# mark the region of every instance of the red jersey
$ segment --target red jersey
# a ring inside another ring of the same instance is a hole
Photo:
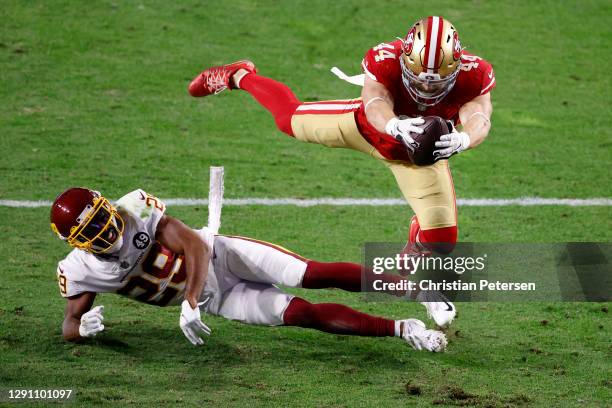
[[[399,60],[402,50],[402,43],[400,39],[388,44],[383,43],[371,49],[366,53],[362,62],[362,67],[366,76],[382,84],[392,94],[394,101],[394,111],[396,115],[419,116],[439,116],[448,120],[452,120],[455,124],[459,123],[459,109],[465,104],[475,98],[491,91],[495,86],[495,77],[491,64],[477,56],[464,52],[461,58],[461,67],[455,83],[450,92],[437,104],[429,107],[421,106],[415,102],[409,94],[402,81],[402,74]],[[377,131],[367,120],[363,103],[355,113],[357,125],[364,138],[382,154],[385,158],[393,160],[408,160],[405,145],[388,134]]]

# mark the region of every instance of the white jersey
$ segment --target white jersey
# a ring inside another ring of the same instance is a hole
[[[161,306],[180,304],[184,298],[186,275],[183,255],[175,254],[155,240],[157,226],[165,211],[165,205],[158,199],[139,189],[127,194],[116,202],[115,206],[124,221],[123,244],[118,254],[97,255],[75,248],[58,265],[58,278],[61,296],[71,297],[84,292],[93,292],[98,293],[111,292],[126,296],[145,303]],[[213,234],[205,230],[199,233],[211,249],[213,245]]]

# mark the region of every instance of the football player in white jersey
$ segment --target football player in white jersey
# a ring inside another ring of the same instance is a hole
[[[362,266],[354,263],[324,263],[306,259],[278,246],[249,238],[214,234],[207,228],[193,230],[175,218],[165,214],[165,205],[157,198],[141,190],[136,190],[119,199],[114,205],[96,191],[84,188],[70,188],[57,197],[51,208],[51,228],[74,248],[58,265],[57,273],[61,295],[67,299],[63,329],[63,337],[70,342],[94,336],[104,330],[103,306],[92,307],[97,293],[111,292],[157,306],[180,305],[179,324],[185,335],[195,345],[203,344],[203,335],[210,335],[211,330],[201,319],[200,310],[249,324],[276,326],[281,325],[305,327],[338,334],[402,338],[415,349],[437,352],[445,349],[447,342],[443,332],[426,329],[424,323],[416,319],[393,320],[369,315],[339,304],[326,303],[314,304],[282,291],[277,285],[314,289],[333,287],[351,291],[362,291]],[[404,278],[390,274],[382,274],[375,277],[390,283],[399,283]]]

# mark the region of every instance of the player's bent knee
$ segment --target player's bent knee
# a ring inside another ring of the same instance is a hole
[[[452,203],[446,204],[433,204],[424,205],[416,210],[420,226],[423,229],[431,229],[456,226],[456,216],[455,209]]]
[[[275,118],[275,122],[277,126],[278,129],[282,132],[294,138],[294,134],[291,125],[291,115],[284,115]]]
[[[275,286],[268,284],[264,284],[244,281],[237,284],[225,293],[219,303],[218,310],[210,309],[211,313],[233,320],[248,324],[257,325],[275,326],[284,324],[283,316],[294,296],[285,293]]]
[[[283,112],[274,116],[275,122],[278,129],[282,132],[290,136],[295,137],[292,127],[292,117],[299,104],[289,104]]]

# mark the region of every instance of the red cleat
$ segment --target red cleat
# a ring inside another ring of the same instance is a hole
[[[416,215],[411,219],[408,237],[408,241],[405,246],[400,253],[400,256],[410,258],[419,257],[423,257],[431,255],[431,252],[423,248],[421,244],[417,243],[417,237],[420,227]],[[400,268],[398,272],[403,276],[406,276],[415,272],[411,266],[407,265],[408,266],[404,268]]]
[[[408,243],[415,244],[417,239],[417,237],[420,227],[416,215],[414,215],[411,219],[408,238]]]
[[[226,89],[231,88],[230,77],[240,69],[244,69],[252,73],[256,73],[257,71],[254,63],[248,60],[242,60],[234,63],[220,66],[211,67],[205,70],[194,79],[190,84],[188,89],[190,94],[195,97],[202,97],[219,93]]]

